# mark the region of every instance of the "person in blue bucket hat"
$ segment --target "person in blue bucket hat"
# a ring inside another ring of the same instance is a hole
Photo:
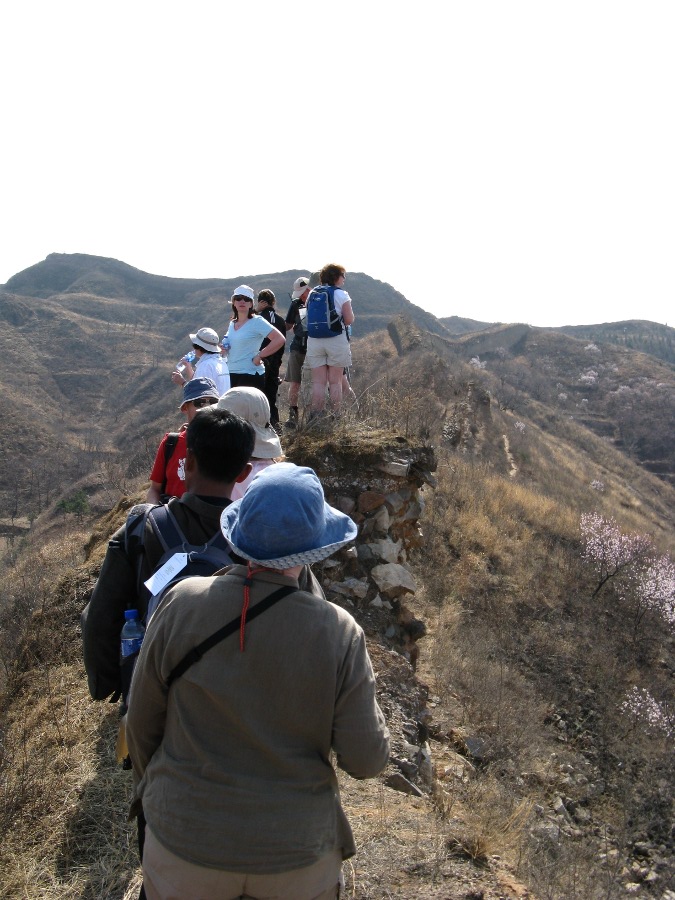
[[[126,732],[136,780],[136,798],[142,801],[148,828],[142,866],[147,898],[262,897],[284,900],[323,900],[338,897],[342,862],[356,853],[353,836],[340,802],[336,774],[329,758],[333,750],[338,766],[357,779],[378,776],[389,759],[389,734],[376,698],[375,680],[362,629],[346,610],[299,589],[297,579],[303,566],[326,558],[356,538],[354,521],[326,503],[320,481],[312,469],[281,462],[262,471],[252,481],[244,497],[223,510],[220,527],[234,554],[247,561],[211,578],[187,578],[169,591],[151,622],[136,666]],[[208,640],[215,632],[228,635],[215,643]],[[193,652],[203,641],[210,649]]]
[[[284,569],[299,565],[315,563],[327,558],[356,537],[357,527],[351,518],[328,505],[325,501],[322,485],[313,470],[288,463],[279,463],[275,468],[274,477],[262,480],[267,471],[263,471],[251,482],[243,509],[240,502],[235,502],[221,515],[221,528],[226,539],[237,555],[263,566]],[[251,493],[254,483],[257,489]]]

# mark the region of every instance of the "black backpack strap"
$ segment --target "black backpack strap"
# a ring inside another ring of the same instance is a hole
[[[148,515],[154,531],[165,553],[171,550],[178,550],[188,546],[192,546],[185,536],[176,518],[168,504],[164,504],[153,508]],[[209,547],[215,547],[225,552],[231,560],[231,550],[219,527],[216,532],[209,540],[205,542],[202,549],[206,550]]]
[[[182,548],[188,542],[178,523],[177,519],[167,504],[163,504],[154,508],[148,512],[148,517],[151,523],[153,530],[165,553],[171,550]]]
[[[207,542],[204,549],[210,547],[214,547],[225,552],[231,560],[231,547],[227,542],[220,527],[211,539]]]
[[[179,433],[175,432],[171,432],[167,434],[164,446],[164,475],[160,492],[163,496],[166,490],[167,480],[167,465],[172,456],[177,444],[179,437]]]
[[[192,665],[200,660],[204,654],[232,634],[239,630],[241,623],[241,614],[221,628],[188,652],[168,676],[166,685],[170,687],[174,680],[184,674]],[[262,600],[247,612],[245,621],[248,623],[271,607],[280,600],[297,590],[295,587],[286,586],[279,589]]]
[[[158,508],[154,503],[142,503],[134,506],[128,513],[125,527],[124,540],[124,550],[136,574],[136,587],[137,595],[139,597],[143,582],[142,574],[143,558],[145,551],[144,541],[145,537],[145,525],[146,519],[151,509]]]

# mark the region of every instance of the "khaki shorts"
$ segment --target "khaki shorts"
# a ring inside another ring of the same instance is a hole
[[[286,371],[285,380],[287,382],[300,384],[302,381],[302,368],[305,361],[306,354],[291,349]]]
[[[328,338],[309,338],[306,359],[307,365],[313,369],[321,366],[348,367],[352,365],[350,344],[344,331],[343,334]]]
[[[224,871],[197,865],[175,855],[161,844],[147,827],[143,859],[144,886],[148,900],[193,900],[204,897],[230,899],[244,895],[254,897],[264,896],[281,900],[333,900],[338,897],[342,883],[341,864],[341,855],[337,850],[329,853],[316,863],[305,868],[275,874],[255,875]]]

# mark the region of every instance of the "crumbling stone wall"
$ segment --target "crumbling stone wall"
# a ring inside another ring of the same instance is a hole
[[[288,458],[300,465],[310,465],[321,478],[328,502],[351,516],[359,528],[356,543],[313,567],[329,599],[350,609],[369,637],[369,648],[378,677],[378,696],[391,732],[391,758],[383,777],[386,786],[421,797],[433,786],[433,766],[428,738],[431,714],[427,706],[429,688],[414,675],[418,654],[417,642],[426,632],[426,627],[410,607],[418,586],[408,564],[412,553],[424,540],[419,522],[425,503],[425,492],[435,486],[436,456],[430,447],[415,445],[389,435],[360,436],[349,433],[335,439],[299,435],[287,449]]]
[[[405,604],[406,598],[413,597],[418,587],[408,565],[409,554],[423,543],[423,536],[419,523],[424,507],[424,490],[435,486],[436,457],[432,448],[411,444],[401,438],[350,435],[342,441],[332,438],[300,436],[287,451],[288,458],[299,464],[311,465],[320,477],[328,502],[352,517],[359,529],[355,546],[346,548],[314,568],[329,598],[354,609],[358,619],[378,633],[384,644],[401,653],[415,666],[418,654],[416,643],[426,632],[426,627]]]

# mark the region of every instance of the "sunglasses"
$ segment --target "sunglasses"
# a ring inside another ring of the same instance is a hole
[[[253,299],[246,297],[240,296],[236,296],[238,297],[235,297],[233,302],[237,303],[244,302],[253,304]]]
[[[203,397],[192,401],[193,405],[196,409],[200,409],[208,405],[212,405],[218,402],[217,398],[209,397]]]

